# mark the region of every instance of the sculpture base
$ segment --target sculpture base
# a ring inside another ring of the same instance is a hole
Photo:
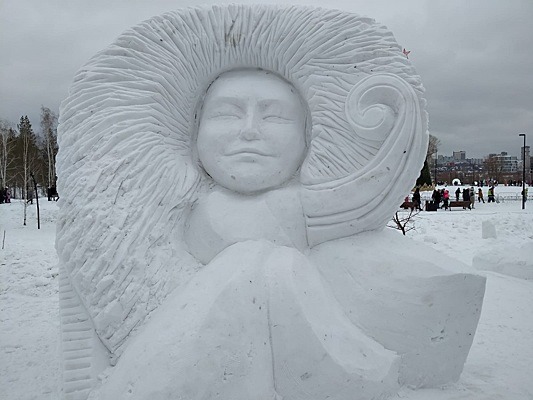
[[[91,399],[119,398],[122,393],[129,393],[131,399],[159,398],[212,399],[219,398],[244,399],[354,399],[387,398],[398,390],[398,384],[419,387],[432,387],[458,379],[469,351],[480,314],[486,279],[475,275],[450,272],[444,269],[446,262],[438,252],[393,232],[359,234],[351,238],[324,243],[305,255],[291,248],[275,245],[267,241],[248,241],[232,245],[222,252],[191,280],[186,289],[171,296],[129,343],[117,365],[108,370],[108,376],[92,394]]]
[[[453,270],[469,270],[465,264],[462,269],[457,261],[446,259],[445,255],[390,230],[371,232],[341,240],[324,243],[312,250],[311,259],[319,266],[320,271],[348,316],[370,336],[387,348],[401,355],[400,384],[415,387],[434,387],[457,380],[461,373],[473,340],[481,312],[486,278],[473,274],[452,272],[450,264],[454,263]]]

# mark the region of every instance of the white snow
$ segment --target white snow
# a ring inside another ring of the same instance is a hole
[[[0,240],[6,239],[0,247],[0,389],[0,399],[10,400],[19,399],[56,399],[60,380],[58,280],[57,259],[54,245],[55,237],[55,222],[58,209],[56,202],[50,202],[40,198],[41,229],[37,230],[36,209],[35,203],[28,207],[27,226],[23,226],[23,202],[14,199],[11,204],[0,204]]]
[[[525,210],[521,210],[520,200],[508,200],[493,204],[477,204],[474,210],[455,209],[451,211],[421,212],[415,219],[415,230],[407,232],[411,238],[440,251],[449,268],[464,272],[464,264],[488,278],[482,314],[472,347],[459,382],[437,389],[401,389],[398,398],[414,400],[482,400],[501,399],[528,400],[533,398],[532,362],[533,356],[533,212],[533,202],[528,203]],[[0,204],[0,241],[6,236],[0,254],[0,399],[58,399],[60,378],[58,280],[54,245],[57,204],[41,199],[41,229],[37,230],[35,204],[29,208],[28,226],[22,226],[22,202],[15,200],[11,204]],[[483,222],[494,225],[496,237],[483,238]],[[517,193],[521,188],[499,186],[495,193]]]

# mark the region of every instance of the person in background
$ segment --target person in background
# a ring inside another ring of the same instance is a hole
[[[491,186],[488,190],[488,203],[493,202],[495,202],[494,186]]]
[[[473,186],[472,188],[471,186],[469,191],[470,201],[470,205],[471,209],[474,209],[475,201],[475,194]]]
[[[441,195],[438,189],[433,190],[432,199],[434,203],[437,208],[439,207],[441,199]]]
[[[54,185],[50,188],[51,192],[51,196],[53,200],[54,201],[58,201],[59,197],[56,186]]]
[[[471,209],[470,202],[470,192],[468,188],[464,188],[462,192],[462,195],[463,201],[468,203],[468,208]],[[467,207],[462,207],[465,208]]]
[[[420,188],[416,187],[413,197],[412,196],[414,208],[421,211],[421,206],[420,208],[421,202]]]
[[[459,201],[461,193],[461,191],[459,187],[458,187],[456,191],[455,190],[456,201]]]
[[[443,194],[443,206],[447,211],[449,204],[449,191],[446,189],[444,189]]]
[[[483,192],[480,186],[478,189],[478,202],[482,202],[485,203],[483,195]]]
[[[27,189],[27,198],[26,203],[34,204],[33,203],[33,190],[29,189]]]

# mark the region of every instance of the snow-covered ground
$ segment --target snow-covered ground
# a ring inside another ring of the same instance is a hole
[[[37,230],[36,205],[28,205],[27,225],[23,227],[23,202],[15,200],[9,204],[0,204],[0,237],[3,241],[0,255],[0,399],[4,400],[55,399],[59,398],[57,388],[60,381],[58,284],[57,271],[57,258],[54,245],[55,239],[55,221],[58,210],[57,203],[48,201],[40,198],[41,229]]]
[[[422,212],[415,217],[413,230],[407,233],[414,240],[422,242],[440,251],[452,269],[463,263],[487,277],[487,287],[483,309],[478,329],[460,381],[439,389],[412,390],[404,387],[397,398],[416,400],[497,400],[532,400],[533,394],[533,201],[528,202],[524,211],[516,199],[520,189],[515,187],[498,187],[495,192],[502,194],[501,203],[477,203],[474,210],[455,209],[451,211]],[[28,225],[22,226],[23,203],[16,200],[10,204],[0,204],[0,238],[2,245],[0,252],[0,399],[18,400],[41,399],[59,399],[58,386],[60,380],[57,258],[54,248],[57,203],[41,199],[41,229],[37,230],[35,204],[28,207]],[[493,226],[497,236],[483,239],[483,228],[486,235]]]

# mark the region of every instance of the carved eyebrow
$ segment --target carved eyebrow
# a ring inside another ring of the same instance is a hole
[[[269,111],[283,114],[290,113],[292,109],[292,102],[290,102],[278,99],[263,99],[258,102],[259,108],[265,112],[269,112]]]
[[[229,104],[236,107],[241,111],[244,111],[245,108],[242,99],[233,97],[223,96],[219,96],[212,98],[209,102],[216,107],[217,106],[223,104]]]
[[[263,99],[258,102],[259,105],[266,108],[270,106],[274,106],[285,107],[287,104],[287,102],[277,99]]]

